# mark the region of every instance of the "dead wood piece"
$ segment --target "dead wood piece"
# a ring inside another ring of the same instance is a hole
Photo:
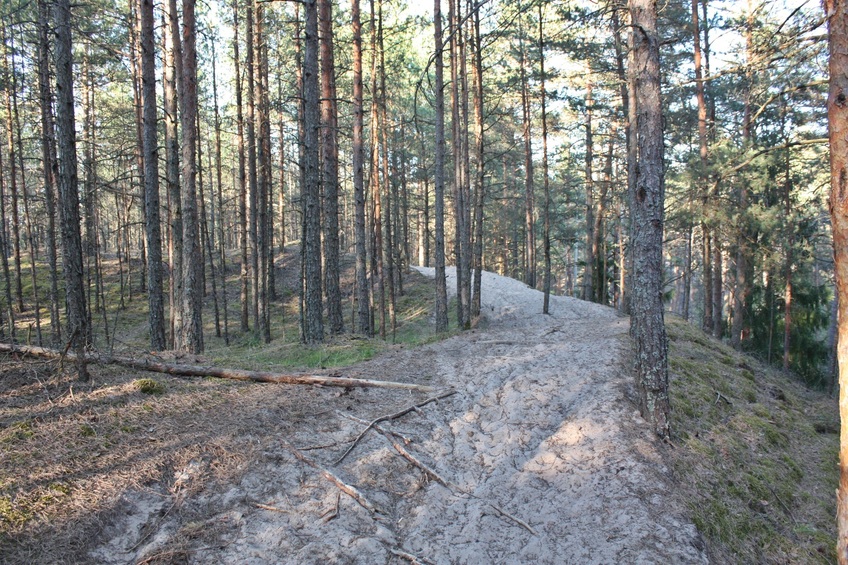
[[[318,471],[324,478],[333,483],[343,492],[347,494],[367,510],[375,514],[382,514],[382,512],[372,503],[355,487],[346,483],[333,473],[305,455],[293,446],[285,442],[281,442],[283,446],[294,454],[297,459]]]
[[[371,421],[347,449],[332,465],[337,465],[343,461],[346,457],[356,446],[370,429],[379,422],[393,420],[399,418],[428,404],[453,395],[457,393],[456,389],[451,389],[429,398],[419,403],[406,408],[393,414],[382,416]]]
[[[730,406],[732,406],[732,402],[724,395],[721,393],[715,390],[716,394],[716,399],[714,404],[718,404],[722,400]]]
[[[396,547],[394,548],[389,548],[390,552],[394,555],[401,558],[406,560],[415,565],[422,564],[427,565],[431,565],[435,562],[417,556],[401,549]]]
[[[337,498],[334,507],[329,509],[321,515],[321,517],[325,523],[330,521],[334,519],[339,516],[340,498],[341,493],[337,493]]]
[[[122,366],[134,369],[186,377],[214,377],[242,381],[283,384],[318,385],[340,387],[370,387],[411,390],[425,392],[435,391],[434,387],[409,383],[316,375],[274,373],[217,367],[165,363],[154,359],[138,359],[120,356],[86,355],[84,361],[90,363]],[[0,343],[0,352],[14,353],[52,359],[65,359],[76,360],[77,355],[72,352],[63,355],[60,351],[39,347]]]
[[[380,425],[374,424],[373,429],[385,437],[392,445],[398,453],[408,461],[423,471],[437,482],[452,491],[454,488],[447,480],[443,478],[436,472],[409,452],[397,440],[394,433],[379,426]],[[340,415],[361,423],[367,423],[358,418],[338,412]]]
[[[502,516],[512,521],[525,529],[533,535],[537,535],[536,531],[524,521],[507,512],[498,506],[491,503],[487,503],[488,505]]]
[[[269,505],[264,504],[256,502],[253,502],[252,505],[257,508],[261,509],[275,512],[288,514],[289,512],[285,510]]]

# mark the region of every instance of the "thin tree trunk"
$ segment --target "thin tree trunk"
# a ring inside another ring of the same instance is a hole
[[[163,81],[166,165],[166,181],[168,198],[169,232],[169,260],[170,264],[169,279],[169,314],[170,329],[169,342],[173,346],[176,341],[176,334],[182,325],[181,311],[183,282],[182,277],[182,213],[180,183],[180,171],[178,137],[178,103],[177,80],[181,73],[180,54],[182,50],[179,32],[176,0],[166,0],[164,4],[163,38],[164,42]]]
[[[247,198],[245,137],[244,130],[242,75],[241,70],[239,36],[238,9],[238,0],[233,0],[234,33],[233,46],[233,60],[235,72],[236,107],[237,117],[238,173],[239,216],[240,250],[240,328],[243,333],[249,331],[249,276]]]
[[[6,215],[6,194],[5,176],[0,173],[0,258],[2,258],[2,264],[4,280],[4,287],[6,303],[6,318],[9,328],[9,334],[12,341],[16,340],[16,329],[12,293],[12,281],[8,258],[8,249]],[[0,145],[0,169],[3,169],[2,147]]]
[[[9,188],[11,201],[13,258],[15,275],[15,298],[19,312],[23,312],[25,308],[23,300],[20,237],[20,223],[19,214],[17,170],[18,166],[14,140],[14,130],[12,102],[12,92],[14,88],[10,87],[4,89],[6,94],[5,99],[6,104],[7,132],[7,143],[9,174]],[[3,56],[6,84],[11,86],[13,81],[14,69],[10,68],[8,59],[9,55],[5,24],[0,29],[4,48]]]
[[[595,209],[594,198],[593,160],[594,155],[593,140],[593,84],[589,81],[586,86],[585,104],[586,108],[585,139],[585,219],[586,231],[585,262],[583,282],[583,299],[589,301],[595,301],[596,250],[595,224],[594,215]],[[591,69],[586,69],[588,74]]]
[[[55,221],[56,217],[56,178],[57,170],[53,107],[53,97],[50,85],[49,51],[50,47],[49,10],[47,0],[38,0],[39,44],[38,59],[40,108],[41,112],[41,143],[43,166],[45,205],[47,216],[47,254],[50,273],[50,304],[51,344],[58,347],[61,338],[61,328],[58,283],[58,270]],[[5,219],[0,227],[5,232]],[[0,215],[3,207],[0,203]]]
[[[367,265],[365,217],[363,109],[362,43],[361,30],[360,0],[352,0],[353,55],[353,113],[354,117],[353,128],[353,175],[355,210],[355,251],[356,255],[355,280],[357,299],[357,322],[356,329],[358,333],[368,336],[372,334],[371,329],[370,296],[367,278]]]
[[[550,314],[551,271],[550,236],[551,221],[550,223],[551,203],[549,180],[548,145],[547,113],[546,104],[545,46],[544,39],[544,19],[543,6],[539,3],[539,45],[540,67],[540,86],[542,133],[543,184],[544,188],[544,238],[543,249],[544,257],[543,314]]]
[[[521,58],[520,71],[523,127],[525,166],[525,261],[525,283],[533,289],[536,285],[535,217],[535,200],[533,178],[530,99],[526,74],[527,60],[524,46],[523,37],[520,41],[520,54]]]
[[[436,284],[435,317],[436,333],[445,332],[448,328],[445,262],[444,207],[444,163],[445,157],[443,53],[442,27],[440,0],[434,0],[434,14],[435,78],[434,92],[436,117],[435,126],[435,163],[434,167],[435,203],[435,274]]]
[[[471,314],[474,318],[480,315],[483,260],[483,219],[485,188],[485,167],[484,154],[485,148],[483,107],[484,101],[482,53],[482,42],[480,30],[480,20],[479,9],[471,6],[470,0],[468,10],[473,11],[472,19],[473,71],[475,130],[475,164],[476,168],[474,192],[474,242],[473,259],[474,275],[472,294]]]
[[[223,335],[226,345],[229,345],[228,322],[228,305],[226,268],[226,253],[224,223],[223,189],[222,180],[221,124],[218,100],[216,62],[216,46],[212,44],[212,76],[215,134],[215,152],[218,208],[219,219],[218,223],[219,255],[222,292],[221,290],[223,318]]]

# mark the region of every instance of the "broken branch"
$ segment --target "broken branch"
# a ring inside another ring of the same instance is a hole
[[[393,414],[382,416],[370,422],[343,454],[332,464],[337,465],[342,462],[345,458],[356,446],[370,429],[379,422],[397,419],[430,403],[453,395],[457,392],[454,388],[438,395],[429,398],[417,404],[413,405]]]
[[[339,489],[347,494],[367,510],[375,514],[381,514],[380,510],[372,503],[355,487],[346,483],[333,473],[305,455],[293,446],[283,441],[282,445],[294,454],[297,459],[318,471],[323,477],[336,485]]]

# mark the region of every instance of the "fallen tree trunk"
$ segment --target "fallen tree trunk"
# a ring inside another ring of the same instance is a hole
[[[217,367],[166,363],[155,359],[147,358],[134,358],[119,356],[85,355],[85,362],[90,363],[122,366],[139,370],[188,377],[213,377],[243,381],[284,384],[318,385],[340,387],[371,387],[401,389],[428,392],[435,391],[433,387],[409,383],[317,375],[295,374],[284,374]],[[39,347],[0,343],[0,352],[12,353],[50,359],[77,361],[77,354]]]

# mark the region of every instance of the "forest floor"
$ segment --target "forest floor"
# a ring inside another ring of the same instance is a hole
[[[673,563],[744,562],[805,563],[830,559],[834,426],[834,404],[787,381],[778,392],[765,374],[706,338],[693,347],[692,327],[672,321],[671,344],[688,348],[672,362],[672,375],[686,371],[683,356],[697,354],[720,358],[718,370],[702,360],[716,380],[724,370],[753,374],[740,380],[745,390],[707,380],[703,391],[685,389],[675,447],[657,442],[638,413],[626,365],[628,321],[612,309],[565,297],[551,297],[551,316],[541,315],[542,294],[517,281],[484,272],[482,315],[475,329],[415,347],[393,345],[372,360],[322,373],[425,384],[437,392],[292,386],[156,377],[147,391],[139,373],[106,367],[95,368],[95,384],[70,386],[51,366],[11,359],[4,363],[0,400],[0,562],[195,563]],[[773,456],[778,463],[764,468],[778,475],[786,465],[796,475],[789,495],[774,475],[759,494],[743,478]],[[729,533],[716,528],[720,510],[734,514],[720,526],[739,529]],[[418,406],[401,416],[387,419],[368,429],[367,423]],[[732,426],[739,411],[750,437]],[[748,513],[750,530],[742,531],[738,516]],[[783,416],[783,405],[790,405],[794,419]],[[791,436],[799,425],[809,437]],[[785,462],[790,449],[799,461]],[[806,415],[821,426],[800,421]],[[739,508],[728,501],[738,494]]]

